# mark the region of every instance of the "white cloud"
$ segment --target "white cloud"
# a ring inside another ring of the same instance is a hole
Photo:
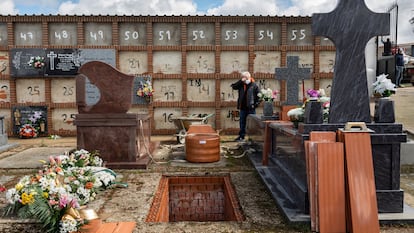
[[[0,4],[0,14],[6,15],[9,14],[17,14],[17,10],[15,8],[14,1],[12,0],[2,0],[2,2]]]
[[[102,0],[79,0],[79,2],[60,0],[40,0],[35,3],[43,4],[45,10],[52,11],[52,14],[73,15],[146,15],[233,15],[250,15],[305,16],[310,16],[314,13],[323,13],[332,11],[337,5],[338,0],[259,0],[234,0],[214,1],[208,2],[214,7],[202,12],[197,9],[197,3],[205,0]],[[414,17],[414,0],[398,0],[399,10],[398,33],[398,42],[403,43],[414,42],[414,25],[410,25],[409,19]],[[19,4],[31,5],[33,2],[22,0],[2,0],[0,4],[0,14],[34,14],[29,12],[21,12],[15,7]],[[367,6],[374,12],[384,12],[396,1],[390,0],[365,0]],[[219,2],[223,4],[218,5]]]
[[[79,3],[74,3],[70,1],[63,2],[60,6],[57,12],[58,14],[79,15],[99,15],[97,14],[106,15],[183,15],[194,14],[196,11],[196,5],[190,0],[151,0],[153,1],[145,0],[114,0],[110,1],[104,0],[97,0],[93,1],[87,0],[80,0]]]
[[[223,5],[208,10],[206,15],[265,15],[276,15],[278,11],[277,6],[273,0],[260,0],[260,3],[257,2],[257,0],[225,0]]]

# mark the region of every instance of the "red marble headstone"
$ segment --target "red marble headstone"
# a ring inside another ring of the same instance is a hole
[[[133,86],[133,76],[127,75],[120,72],[111,66],[105,63],[97,61],[93,61],[82,65],[76,78],[76,98],[79,114],[76,115],[75,124],[77,127],[77,148],[92,151],[97,150],[108,168],[120,168],[124,169],[143,168],[145,169],[149,162],[150,130],[151,129],[149,116],[140,114],[131,113],[127,113],[132,104]]]
[[[113,67],[105,63],[97,61],[93,61],[82,65],[76,78],[76,99],[79,113],[126,113],[130,108],[132,104],[132,87],[134,76],[129,75],[122,73]]]

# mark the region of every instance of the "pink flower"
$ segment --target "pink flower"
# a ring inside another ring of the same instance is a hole
[[[71,201],[67,195],[62,195],[59,200],[59,207],[62,208],[66,207],[70,202]]]

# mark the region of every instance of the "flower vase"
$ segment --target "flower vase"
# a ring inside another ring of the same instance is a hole
[[[395,123],[394,101],[392,100],[388,97],[382,97],[384,98],[379,98],[375,100],[375,101],[374,122],[379,123]]]
[[[273,102],[269,101],[265,101],[263,107],[263,114],[265,117],[269,117],[273,116]]]

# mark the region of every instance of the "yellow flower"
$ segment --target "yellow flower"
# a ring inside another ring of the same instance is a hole
[[[48,192],[43,192],[42,196],[47,199],[49,196]]]
[[[24,205],[33,203],[34,201],[33,193],[29,194],[27,194],[26,192],[22,194],[21,197],[21,203]]]
[[[24,185],[22,183],[18,183],[15,185],[15,189],[18,191],[21,191],[19,190],[23,189]]]

